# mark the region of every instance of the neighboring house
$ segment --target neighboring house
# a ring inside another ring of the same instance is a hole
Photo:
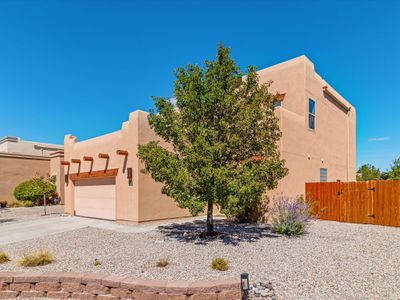
[[[271,196],[281,193],[290,196],[304,194],[305,182],[344,180],[342,181],[355,181],[355,109],[317,74],[312,63],[305,55],[257,72],[260,76],[260,82],[274,81],[269,90],[279,95],[276,112],[280,120],[280,127],[282,131],[282,138],[279,143],[282,158],[286,160],[286,165],[289,169],[289,175],[281,180],[277,189],[270,192]],[[137,111],[130,114],[128,121],[122,124],[122,130],[80,142],[71,135],[67,135],[64,141],[65,159],[63,163],[66,168],[65,185],[65,212],[70,214],[128,222],[140,222],[188,216],[188,212],[176,206],[174,201],[161,193],[162,184],[155,182],[150,175],[142,173],[143,165],[137,157],[137,145],[160,139],[150,128],[147,121],[147,112]]]
[[[22,140],[16,137],[6,136],[0,140],[0,200],[6,200],[12,203],[15,199],[13,193],[16,186],[23,181],[30,179],[37,175],[43,176],[52,175],[56,175],[58,192],[61,197],[63,196],[63,184],[60,183],[64,181],[62,173],[64,169],[60,167],[60,162],[63,157],[63,146]]]

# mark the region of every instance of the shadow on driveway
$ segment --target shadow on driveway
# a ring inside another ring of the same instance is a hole
[[[7,218],[9,219],[0,219],[0,224],[3,223],[11,222],[15,219],[11,218]]]
[[[280,236],[273,233],[270,226],[265,224],[240,224],[227,220],[214,220],[215,231],[220,233],[214,237],[202,237],[202,233],[204,233],[206,226],[206,220],[196,220],[196,221],[179,224],[176,223],[158,227],[158,231],[165,235],[165,240],[178,241],[203,245],[213,241],[220,241],[228,245],[237,245],[242,242],[246,242],[249,243],[257,241],[264,238],[276,238]]]

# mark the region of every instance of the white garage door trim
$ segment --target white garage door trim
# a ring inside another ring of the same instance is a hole
[[[116,200],[115,177],[106,177],[108,178],[84,179],[75,181],[74,195],[75,203],[75,215],[80,216],[112,220],[116,219]]]

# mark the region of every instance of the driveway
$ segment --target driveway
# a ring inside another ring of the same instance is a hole
[[[0,208],[0,226],[5,223],[14,222],[24,221],[38,218],[44,214],[44,206],[37,206],[35,207],[30,207],[8,208]],[[64,205],[53,205],[46,207],[46,214],[50,216],[61,215],[64,211]]]
[[[90,227],[109,230],[124,233],[135,233],[146,232],[154,230],[161,225],[168,225],[174,223],[178,224],[194,220],[203,219],[205,217],[187,218],[161,221],[142,224],[135,224],[127,225],[121,224],[111,221],[71,216],[62,216],[63,206],[50,206],[48,210],[49,215],[43,216],[43,207],[23,208],[10,208],[0,210],[0,245],[3,245],[65,232]]]

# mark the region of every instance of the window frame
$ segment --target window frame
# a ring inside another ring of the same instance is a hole
[[[329,168],[324,167],[320,168],[320,182],[328,182],[328,169]],[[322,180],[322,172],[324,169],[325,175],[324,173],[325,180]]]
[[[308,129],[314,131],[315,131],[316,127],[316,101],[311,98],[308,98]],[[310,110],[311,107],[310,104],[313,103],[314,112],[312,113]],[[313,127],[311,127],[310,117],[314,118],[313,119]]]

